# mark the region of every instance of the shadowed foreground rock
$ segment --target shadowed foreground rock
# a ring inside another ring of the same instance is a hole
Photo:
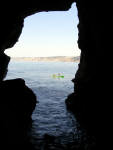
[[[14,145],[24,145],[28,142],[27,132],[32,122],[31,117],[32,113],[35,108],[36,104],[36,97],[32,91],[25,85],[25,81],[22,79],[13,79],[15,80],[10,80],[2,81],[0,84],[0,89],[1,97],[3,97],[3,99],[0,99],[0,141],[4,146],[9,145],[14,147]]]

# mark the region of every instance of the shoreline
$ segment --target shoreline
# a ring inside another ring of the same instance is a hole
[[[25,61],[40,62],[79,62],[80,60],[80,56],[72,57],[74,56],[70,57],[72,56],[54,56],[52,57],[11,57],[11,60],[16,61]]]

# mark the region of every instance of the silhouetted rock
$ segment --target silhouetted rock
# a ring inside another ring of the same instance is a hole
[[[10,57],[6,55],[3,53],[0,55],[0,81],[2,81],[5,77],[7,73],[8,69],[7,69],[9,61],[10,61]]]
[[[32,91],[25,85],[25,81],[22,79],[13,79],[15,80],[10,80],[2,81],[0,84],[0,90],[1,94],[0,95],[3,99],[0,99],[0,138],[2,142],[2,143],[12,145],[18,144],[19,145],[24,145],[27,141],[27,132],[32,122],[31,116],[34,109],[35,109],[36,103],[36,97]]]
[[[24,21],[24,18],[35,13],[43,11],[62,10],[68,10],[71,6],[72,2],[76,2],[78,11],[79,23],[78,28],[79,32],[78,37],[78,45],[81,50],[81,54],[79,68],[75,76],[74,85],[74,94],[71,95],[66,102],[68,107],[72,110],[78,119],[81,123],[90,133],[95,135],[97,139],[101,146],[100,150],[101,149],[107,147],[106,149],[111,149],[112,144],[110,136],[112,129],[112,108],[113,92],[112,88],[113,84],[113,20],[112,5],[112,1],[106,2],[101,1],[81,0],[53,0],[55,1],[47,0],[40,0],[36,1],[28,1],[24,4],[19,1],[10,2],[2,1],[1,0],[0,11],[0,63],[0,112],[1,122],[0,127],[1,133],[1,137],[3,136],[5,140],[2,139],[2,141],[8,141],[17,143],[22,141],[20,137],[22,133],[20,129],[24,129],[28,125],[27,123],[35,105],[35,103],[30,101],[31,98],[36,99],[32,92],[27,88],[22,80],[2,81],[6,73],[7,64],[9,60],[4,57],[4,53],[5,49],[10,48],[17,42],[20,35],[21,34]]]

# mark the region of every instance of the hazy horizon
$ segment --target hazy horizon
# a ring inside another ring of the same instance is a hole
[[[28,58],[26,57],[30,58],[43,57],[80,57],[80,55],[78,56],[11,56],[9,57],[14,58],[18,57],[16,58],[21,57],[19,58],[23,57]]]

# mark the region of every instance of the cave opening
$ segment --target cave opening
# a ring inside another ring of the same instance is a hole
[[[9,65],[9,71],[6,79],[19,78],[24,78],[27,84],[30,85],[32,84],[28,83],[31,80],[26,75],[30,73],[27,72],[30,71],[29,66],[30,64],[27,62],[34,62],[32,63],[39,62],[39,61],[47,63],[52,61],[65,62],[63,66],[61,67],[66,67],[66,62],[71,62],[73,66],[71,70],[73,70],[71,79],[73,79],[77,70],[79,61],[80,59],[80,50],[79,50],[77,42],[78,38],[78,31],[77,27],[78,23],[78,18],[77,14],[78,14],[76,6],[76,3],[73,3],[71,7],[68,11],[64,11],[44,12],[38,13],[28,17],[24,19],[24,27],[21,35],[18,42],[12,47],[14,48],[6,49],[5,53],[11,57],[11,62]],[[48,75],[55,79],[60,79],[65,77],[63,73],[63,71],[57,70],[59,71],[54,71]],[[17,66],[18,70],[17,73],[10,73],[10,69],[14,69],[14,70],[11,71],[15,71],[15,69],[14,66],[11,66],[13,62],[15,62]],[[35,71],[38,70],[38,66],[37,68],[32,67],[35,65],[30,66],[35,74],[37,75],[41,73]],[[23,71],[20,69],[26,69],[26,74],[22,74]],[[23,62],[28,65],[25,68],[22,64]],[[16,76],[11,76],[11,74],[15,75]],[[50,59],[48,59],[52,57],[54,58]],[[35,76],[33,75],[32,75],[33,78]]]
[[[43,13],[36,14],[25,19],[24,29],[19,41],[13,48],[6,51],[6,54],[11,56],[12,60],[9,66],[9,70],[6,79],[20,78],[24,78],[26,83],[33,91],[36,95],[39,102],[37,105],[35,110],[32,116],[33,121],[33,129],[31,133],[33,137],[33,141],[36,145],[39,144],[37,138],[43,139],[43,143],[45,142],[46,138],[51,137],[55,138],[59,138],[59,142],[55,144],[69,144],[79,137],[77,129],[75,125],[77,123],[75,118],[67,110],[65,106],[65,100],[69,94],[73,92],[74,89],[73,84],[71,81],[75,76],[78,67],[80,52],[77,45],[78,33],[77,27],[78,21],[77,13],[76,4],[74,3],[69,11],[63,12],[50,12],[46,13],[42,12]],[[48,57],[53,59],[53,61],[49,60],[48,62]],[[42,61],[37,61],[38,58]],[[45,18],[41,20],[39,18]],[[35,22],[34,24],[34,20],[38,20]],[[73,61],[73,57],[76,59]],[[48,21],[53,20],[50,22]]]
[[[76,3],[73,3],[71,7],[68,11],[58,11],[42,12],[34,14],[25,18],[24,23],[24,27],[18,42],[11,48],[10,49],[6,49],[5,53],[13,58],[14,57],[40,57],[59,56],[80,56],[80,50],[79,50],[77,42],[78,38],[78,31],[77,26],[79,21],[78,20],[78,14],[76,6]]]

